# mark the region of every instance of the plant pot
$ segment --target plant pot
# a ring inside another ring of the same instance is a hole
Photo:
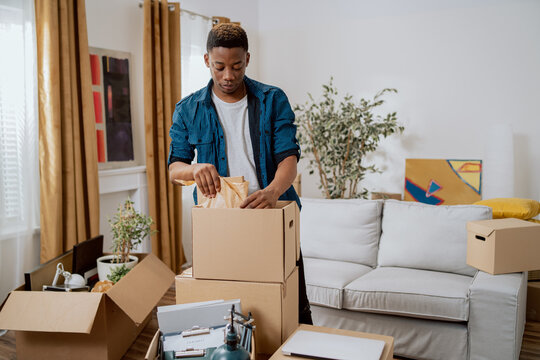
[[[110,262],[118,257],[115,255],[105,255],[97,259],[97,266],[99,281],[108,280],[107,275],[111,274],[114,268],[124,265],[129,269],[132,269],[138,262],[138,258],[133,255],[129,255],[130,262],[124,263],[120,263]]]

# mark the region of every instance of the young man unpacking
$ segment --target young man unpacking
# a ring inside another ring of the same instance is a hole
[[[250,59],[247,35],[240,26],[232,24],[220,24],[209,32],[204,60],[212,78],[206,87],[185,98],[177,104],[173,117],[173,124],[170,130],[171,142],[169,157],[170,180],[194,180],[203,194],[213,198],[220,189],[219,176],[243,176],[249,183],[249,195],[243,203],[241,208],[273,208],[278,200],[295,200],[300,207],[300,201],[292,185],[297,173],[296,167],[300,152],[296,137],[295,117],[285,94],[281,89],[254,81],[244,75]],[[311,313],[306,293],[302,255],[299,256],[299,323],[312,324]],[[192,164],[195,149],[197,149],[197,163]]]

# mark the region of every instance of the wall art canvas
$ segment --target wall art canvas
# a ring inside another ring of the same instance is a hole
[[[131,110],[130,72],[131,58],[129,53],[90,47],[90,59],[92,78],[92,85],[95,115],[98,156],[98,161],[100,164],[120,162],[130,164],[134,162],[134,149]]]
[[[431,159],[406,159],[405,182],[405,201],[414,201],[434,205],[445,205],[468,204],[481,200],[482,186],[482,160]]]

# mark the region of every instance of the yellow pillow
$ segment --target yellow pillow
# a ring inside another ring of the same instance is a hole
[[[478,205],[483,205],[491,207],[493,210],[493,219],[504,218],[515,218],[527,220],[537,216],[540,212],[540,202],[531,199],[509,198],[495,198],[493,199],[482,200],[473,204]]]

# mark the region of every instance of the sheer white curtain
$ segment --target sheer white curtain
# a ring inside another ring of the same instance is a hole
[[[0,304],[10,291],[24,283],[24,272],[30,270],[39,264],[39,186],[38,153],[37,86],[37,78],[34,9],[33,0],[1,0],[0,5],[0,49],[3,49],[0,58]]]
[[[208,33],[212,27],[212,20],[199,16],[190,14],[186,12],[181,12],[181,54],[182,98],[204,87],[210,79],[209,69],[205,66],[203,56],[206,52],[206,42]]]
[[[207,85],[210,78],[210,74],[209,69],[205,66],[203,56],[206,52],[206,42],[208,33],[212,27],[212,20],[199,16],[190,14],[186,12],[181,12],[181,55],[182,97],[185,97]],[[191,218],[191,209],[194,204],[192,194],[194,185],[190,186],[184,186],[182,190],[182,240],[186,262],[185,266],[191,266],[192,260],[192,241]]]

